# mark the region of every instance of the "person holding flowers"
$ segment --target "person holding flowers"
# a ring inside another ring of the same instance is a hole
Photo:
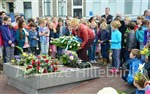
[[[87,54],[87,50],[89,49],[92,44],[94,40],[95,36],[93,32],[88,26],[81,24],[80,24],[78,19],[72,19],[71,24],[71,26],[73,30],[72,31],[73,35],[78,37],[82,39],[83,41],[80,48],[77,52],[78,55],[80,59],[86,62],[89,61]]]
[[[52,22],[48,22],[48,26],[50,30],[49,40],[50,40],[49,43],[53,38],[54,39],[57,38],[56,34],[57,36],[57,32],[55,28],[54,29],[54,24]],[[57,51],[57,47],[54,45],[50,43],[48,44],[50,44],[50,53],[52,54],[50,54],[52,57],[53,58],[57,57],[56,56]]]
[[[148,83],[148,79],[143,73],[139,72],[135,75],[134,80],[134,85],[137,89],[136,90],[136,94],[148,94],[148,93],[150,89],[150,87]]]
[[[26,24],[24,20],[20,20],[18,24],[18,28],[20,28],[16,30],[16,42],[17,46],[21,47],[24,51],[26,51],[24,47],[26,38],[27,38],[24,30],[26,29],[24,29],[26,26]],[[21,54],[21,53],[18,49],[17,51],[17,55]]]
[[[61,18],[59,18],[57,28],[56,26],[57,36],[56,34],[57,38],[58,38],[65,35],[64,31],[65,27],[63,25],[63,19]],[[62,55],[62,51],[63,49],[59,47],[57,47],[57,55],[60,56]]]
[[[127,62],[126,67],[129,71],[125,73],[122,77],[124,81],[131,85],[133,85],[134,79],[135,74],[138,72],[139,66],[143,64],[141,60],[140,61],[141,53],[140,55],[140,50],[136,49],[132,49],[130,55],[130,60]]]

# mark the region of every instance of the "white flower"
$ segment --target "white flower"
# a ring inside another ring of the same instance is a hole
[[[51,44],[53,41],[50,41]]]
[[[74,60],[74,57],[72,56],[70,56],[70,60]]]
[[[79,47],[80,47],[80,44],[76,45]]]
[[[144,68],[145,63],[143,64],[139,64],[139,68],[138,68],[142,73]]]
[[[72,48],[72,46],[69,47]]]

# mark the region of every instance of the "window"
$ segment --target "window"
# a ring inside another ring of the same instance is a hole
[[[73,0],[73,5],[76,6],[82,6],[82,0]]]
[[[24,2],[24,15],[27,20],[30,18],[32,18],[32,8],[31,4],[33,3],[30,2]]]
[[[93,1],[93,13],[96,14],[100,15],[101,7],[101,2],[99,1]]]
[[[66,0],[58,0],[58,16],[66,16],[67,13],[66,12],[67,8],[65,7],[67,7]]]
[[[150,0],[148,0],[148,9],[150,9]]]
[[[110,9],[110,14],[115,15],[116,13],[116,4],[117,4],[116,0],[109,0],[108,2],[108,6]]]
[[[44,0],[44,15],[47,16],[51,16],[51,0]]]
[[[125,0],[125,7],[124,10],[125,8],[124,12],[125,10],[125,14],[132,14],[132,12],[133,0]]]

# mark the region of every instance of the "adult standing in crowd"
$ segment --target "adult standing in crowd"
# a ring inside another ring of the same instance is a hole
[[[144,11],[144,15],[142,15],[146,18],[144,19],[150,20],[150,9]]]
[[[95,36],[92,30],[87,26],[79,23],[78,19],[74,19],[71,21],[71,25],[73,29],[73,35],[78,37],[82,39],[83,41],[81,46],[79,50],[78,52],[77,50],[77,53],[80,59],[86,62],[89,61],[87,54],[87,50],[89,49],[92,44],[94,40]]]
[[[111,16],[110,13],[110,8],[106,7],[105,10],[105,14],[101,16],[107,20],[107,24],[110,24],[112,22],[113,18],[112,14]]]

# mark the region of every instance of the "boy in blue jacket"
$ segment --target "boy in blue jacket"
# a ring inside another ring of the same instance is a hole
[[[130,55],[130,59],[127,64],[126,67],[127,65],[128,72],[125,73],[127,74],[124,74],[122,78],[123,78],[124,81],[131,85],[133,85],[134,79],[134,77],[138,71],[139,65],[142,64],[143,64],[141,60],[140,61],[141,53],[140,55],[140,50],[136,49],[132,49]]]

